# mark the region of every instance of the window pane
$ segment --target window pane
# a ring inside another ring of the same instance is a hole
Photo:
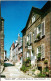
[[[38,53],[41,53],[41,46],[39,46],[38,49]]]
[[[35,20],[35,14],[32,18],[32,24]]]

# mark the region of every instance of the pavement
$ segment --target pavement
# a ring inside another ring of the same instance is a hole
[[[5,62],[6,67],[5,68],[5,69],[2,73],[1,75],[5,76],[5,78],[34,78],[32,77],[28,75],[27,75],[18,69],[17,67],[13,66],[14,65],[10,62],[9,61]]]
[[[0,65],[0,72],[1,74],[4,68],[4,66],[2,65]]]

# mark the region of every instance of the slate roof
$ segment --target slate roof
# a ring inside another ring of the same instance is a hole
[[[47,2],[41,9],[33,7],[32,8],[30,12],[30,14],[27,21],[25,28],[20,32],[24,33],[22,32],[26,31],[27,26],[32,13],[33,12],[37,13],[38,14],[42,15],[49,9],[51,9],[51,1],[47,1]]]

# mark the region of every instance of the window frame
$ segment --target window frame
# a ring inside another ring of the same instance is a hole
[[[33,15],[32,18],[32,23],[35,22],[35,15]]]
[[[38,54],[39,53],[41,53],[41,51],[39,52],[38,49],[40,46],[41,48],[41,45],[37,47],[37,56]]]
[[[40,34],[43,36],[45,35],[45,20],[41,22],[41,34],[42,32],[42,23],[44,23],[44,35]]]

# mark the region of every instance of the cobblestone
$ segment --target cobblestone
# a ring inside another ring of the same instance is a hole
[[[6,78],[34,78],[32,77],[28,75],[27,75],[18,69],[14,66],[8,66],[6,67],[5,68],[5,69],[2,74],[3,76],[4,74]],[[11,62],[5,62],[9,64]]]

